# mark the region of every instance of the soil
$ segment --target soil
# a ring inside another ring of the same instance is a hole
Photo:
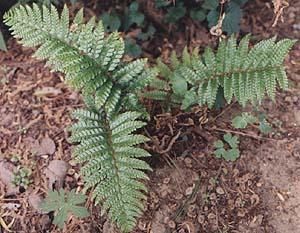
[[[176,109],[169,113],[162,112],[160,105],[150,102],[144,102],[150,112],[156,115],[145,129],[145,133],[153,140],[144,146],[154,155],[149,162],[154,171],[148,174],[151,180],[147,183],[149,191],[144,214],[138,221],[135,233],[171,233],[175,232],[184,233],[230,233],[300,233],[300,106],[299,102],[300,60],[299,43],[289,54],[285,62],[291,88],[287,91],[278,91],[276,103],[266,99],[261,106],[257,106],[259,112],[267,115],[267,120],[271,123],[278,123],[271,134],[261,134],[256,124],[240,131],[231,127],[231,119],[245,110],[252,112],[252,106],[243,109],[234,103],[217,110],[208,111],[207,107],[184,113]],[[8,53],[0,52],[0,175],[5,176],[0,183],[0,232],[92,232],[117,233],[118,231],[106,216],[100,217],[100,206],[94,206],[89,200],[85,205],[91,213],[90,217],[80,220],[71,216],[62,231],[52,224],[53,214],[44,213],[39,206],[42,199],[46,195],[48,188],[60,188],[82,190],[83,180],[78,174],[79,167],[71,164],[71,151],[74,146],[68,140],[69,133],[66,128],[73,122],[69,111],[83,106],[79,93],[75,92],[65,84],[63,75],[50,72],[49,68],[44,68],[44,62],[31,58],[34,50],[22,47],[11,37],[8,42]],[[271,3],[260,0],[249,2],[243,9],[243,20],[241,24],[241,35],[251,32],[259,40],[277,35],[279,39],[284,38],[300,39],[300,1],[290,0],[290,6],[284,12],[285,21],[272,28],[273,11]],[[173,49],[180,52],[186,44],[191,49],[197,46],[202,50],[207,45],[216,46],[218,38],[211,36],[206,26],[188,21],[185,31],[175,30],[159,32],[156,38],[142,44],[143,53],[152,63],[158,55],[165,61]],[[213,153],[213,142],[222,137],[227,131],[239,136],[241,156],[236,162],[226,162],[215,157]],[[10,183],[12,175],[10,168],[32,166],[33,161],[36,164],[30,177],[31,183],[27,189],[13,187]],[[88,16],[98,12],[91,7],[87,11]],[[160,154],[155,152],[158,147],[166,150]],[[13,160],[15,156],[20,156],[20,161]],[[79,9],[77,5],[70,10]]]

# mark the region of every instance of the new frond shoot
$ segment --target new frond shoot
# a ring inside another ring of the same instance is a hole
[[[17,7],[5,14],[4,18],[12,33],[24,46],[39,46],[34,56],[38,58],[47,60],[46,65],[51,66],[54,71],[60,71],[66,75],[66,80],[77,90],[81,90],[87,106],[87,110],[75,110],[74,115],[78,122],[71,127],[73,134],[70,140],[81,143],[74,150],[74,158],[75,162],[84,164],[81,173],[86,179],[85,191],[94,186],[92,197],[96,203],[102,203],[102,213],[108,212],[111,219],[116,222],[121,229],[126,232],[132,230],[136,223],[136,218],[141,215],[143,208],[143,201],[146,197],[147,188],[141,181],[148,178],[142,170],[150,170],[149,165],[139,158],[151,155],[144,150],[135,146],[148,140],[142,135],[132,133],[146,123],[136,120],[142,115],[135,110],[145,113],[136,94],[157,76],[158,70],[154,68],[145,68],[147,59],[141,59],[126,63],[122,62],[124,51],[124,43],[117,33],[113,33],[106,37],[102,23],[96,23],[95,17],[91,18],[87,23],[83,23],[83,10],[79,11],[72,22],[69,21],[69,12],[66,5],[60,15],[54,6],[40,8],[34,3],[33,7],[25,6]]]
[[[85,203],[86,197],[85,195],[79,193],[75,193],[75,189],[68,192],[66,192],[62,189],[58,190],[60,191],[54,191],[50,190],[48,191],[48,195],[44,202],[42,203],[41,207],[43,211],[48,212],[54,211],[55,213],[53,223],[59,227],[59,228],[63,228],[64,227],[64,223],[68,221],[69,214],[73,214],[79,218],[84,218],[90,215],[86,208],[82,206],[77,206]]]
[[[233,36],[227,41],[223,39],[220,43],[216,53],[214,53],[210,47],[207,47],[201,58],[198,54],[198,48],[190,55],[185,47],[181,63],[174,53],[171,58],[172,68],[170,68],[159,60],[158,67],[164,80],[158,79],[161,84],[158,88],[155,81],[151,86],[155,89],[142,95],[142,96],[159,100],[167,100],[180,105],[183,110],[195,104],[202,105],[207,104],[210,108],[215,104],[218,88],[223,90],[225,99],[229,104],[235,98],[244,107],[248,101],[253,104],[260,103],[266,93],[273,101],[275,97],[277,82],[282,89],[288,89],[288,81],[283,63],[286,55],[296,41],[288,39],[284,39],[276,43],[276,37],[262,41],[257,44],[249,51],[249,41],[250,35],[243,37],[238,46],[236,40]]]

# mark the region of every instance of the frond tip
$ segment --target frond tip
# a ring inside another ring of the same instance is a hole
[[[118,115],[108,120],[101,114],[85,110],[75,110],[73,114],[79,121],[70,128],[73,133],[70,139],[75,142],[81,142],[81,144],[75,148],[73,155],[77,163],[86,163],[80,171],[86,178],[85,191],[94,185],[93,198],[96,204],[103,201],[102,210],[102,214],[107,211],[111,219],[117,221],[119,227],[126,232],[132,230],[136,223],[136,218],[141,215],[143,207],[141,200],[146,198],[145,192],[147,192],[147,187],[139,180],[148,178],[146,174],[141,170],[152,170],[147,163],[139,159],[141,157],[146,157],[151,155],[143,149],[134,146],[144,142],[148,139],[142,135],[132,133],[146,124],[144,122],[136,120],[140,115],[138,112],[126,112]]]
[[[209,47],[206,48],[202,58],[199,57],[197,48],[190,56],[185,49],[183,62],[179,63],[177,59],[171,58],[173,70],[170,69],[160,61],[158,61],[158,68],[171,85],[172,92],[174,96],[181,100],[181,107],[184,109],[196,103],[200,105],[206,104],[211,107],[214,105],[219,87],[223,89],[225,100],[230,103],[234,96],[240,104],[244,106],[248,101],[254,104],[261,101],[266,94],[273,100],[275,99],[276,83],[278,83],[281,88],[286,89],[288,86],[288,81],[286,75],[284,66],[282,64],[285,57],[296,41],[296,40],[285,39],[276,43],[274,38],[264,40],[257,44],[248,52],[249,42],[249,36],[244,37],[237,46],[236,40],[233,36],[227,41],[223,40],[220,43],[217,51],[215,55]],[[144,94],[145,97],[156,97],[158,92],[160,97],[165,96],[163,87],[159,87],[157,91]]]

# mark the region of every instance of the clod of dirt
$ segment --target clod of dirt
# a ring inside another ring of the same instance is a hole
[[[48,179],[49,183],[48,184],[49,189],[54,189],[52,188],[58,189],[63,187],[63,183],[66,175],[69,168],[69,164],[67,162],[60,160],[52,160],[49,164],[47,168],[45,169],[44,173]]]
[[[20,193],[19,188],[20,187],[13,187],[12,181],[13,177],[13,172],[15,168],[15,166],[11,163],[7,161],[2,157],[0,155],[0,180],[6,187],[6,191],[5,196],[16,195]]]
[[[43,138],[39,145],[34,149],[36,153],[37,156],[47,155],[51,155],[55,153],[56,149],[56,146],[54,142],[51,138],[47,137]]]
[[[41,208],[42,199],[41,196],[38,195],[34,193],[31,193],[29,196],[28,201],[30,205],[34,208],[35,211],[36,209],[36,212],[41,213],[45,213]]]

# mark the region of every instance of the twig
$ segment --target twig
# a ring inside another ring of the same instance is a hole
[[[261,140],[264,139],[274,141],[278,141],[278,139],[269,138],[261,136],[248,134],[243,132],[236,131],[224,129],[216,128],[206,128],[209,130],[213,130],[222,132],[231,133],[238,134],[244,136],[253,138],[257,140]]]
[[[210,121],[208,123],[214,122],[215,120],[221,116],[231,108],[237,101],[232,102],[230,105],[229,105],[219,114]]]
[[[179,131],[170,141],[170,142],[166,149],[157,151],[159,153],[164,154],[169,152],[176,141],[177,140],[181,133],[181,131]]]

